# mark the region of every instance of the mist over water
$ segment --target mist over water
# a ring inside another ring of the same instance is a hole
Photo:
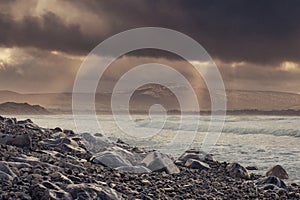
[[[227,116],[223,132],[217,143],[211,152],[216,160],[230,162],[236,161],[245,166],[256,166],[260,169],[254,173],[265,173],[267,169],[277,164],[282,165],[288,172],[290,176],[289,181],[300,182],[300,117],[278,116]],[[102,130],[105,130],[104,135],[113,140],[120,138],[131,145],[142,146],[148,149],[159,149],[167,143],[171,141],[179,128],[185,133],[189,132],[193,122],[187,119],[179,126],[180,116],[174,115],[168,116],[163,129],[156,135],[144,139],[134,138],[128,135],[124,135],[114,122],[113,116],[109,115],[99,115],[98,120],[102,122]],[[43,127],[50,128],[60,127],[64,129],[70,129],[77,130],[72,115],[34,115],[30,116],[17,116],[18,119],[30,118],[35,123]],[[199,128],[194,142],[190,147],[200,148],[206,133],[210,119],[210,116],[201,116]],[[131,115],[137,127],[146,128],[155,131],[161,126],[151,123],[148,115]],[[95,133],[104,132],[99,129],[92,130],[89,126],[89,116],[79,116],[86,126],[85,132]],[[178,156],[182,153],[179,147],[178,149],[169,149],[168,153],[174,156]],[[156,115],[156,120],[160,121],[160,116]]]

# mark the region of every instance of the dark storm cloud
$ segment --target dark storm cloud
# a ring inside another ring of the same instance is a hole
[[[0,41],[2,46],[9,47],[35,47],[43,49],[64,51],[65,52],[72,53],[81,54],[85,53],[93,48],[96,42],[93,38],[89,38],[84,35],[81,31],[79,26],[75,24],[65,24],[61,18],[51,12],[48,12],[41,16],[25,16],[21,21],[15,20],[10,15],[4,14],[0,14]]]
[[[85,6],[96,14],[99,9],[105,10],[109,20],[113,27],[113,33],[132,28],[143,26],[159,26],[178,30],[191,36],[203,45],[208,51],[212,55],[226,61],[245,61],[265,64],[270,63],[274,64],[286,60],[298,62],[300,58],[300,1],[294,0],[289,1],[275,0],[260,1],[240,0],[219,1],[213,0],[198,1],[194,0],[185,1],[181,0],[167,1],[142,1],[138,0],[110,1],[106,1],[86,0],[85,2],[77,1],[80,6]]]
[[[279,63],[286,60],[299,62],[300,58],[300,1],[294,0],[287,1],[275,0],[258,1],[240,0],[219,1],[211,0],[200,1],[192,0],[187,1],[181,0],[154,1],[148,0],[112,0],[108,1],[88,0],[66,0],[62,2],[71,4],[78,9],[77,15],[81,15],[87,12],[91,13],[106,21],[109,26],[99,30],[100,33],[91,34],[91,30],[83,30],[78,23],[68,23],[62,18],[53,13],[49,12],[39,17],[26,16],[21,20],[15,20],[10,16],[2,14],[0,20],[0,38],[1,45],[10,46],[32,46],[45,49],[58,50],[73,53],[86,54],[100,42],[109,36],[128,29],[146,26],[158,26],[178,30],[196,39],[214,57],[226,61],[243,61],[270,65]],[[157,54],[149,52],[149,56],[157,56]],[[71,14],[66,8],[66,16]]]

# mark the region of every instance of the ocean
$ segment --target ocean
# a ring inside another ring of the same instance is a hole
[[[277,164],[282,165],[287,171],[290,177],[289,182],[300,182],[300,117],[290,116],[226,116],[226,120],[224,126],[223,131],[217,142],[213,147],[211,151],[217,161],[237,162],[245,166],[258,166],[258,170],[253,173],[263,174],[271,167]],[[133,115],[132,120],[137,128],[141,128],[141,134],[145,133],[143,138],[137,138],[122,132],[119,127],[115,124],[114,119],[111,115],[100,115],[96,117],[101,124],[101,128],[90,126],[91,120],[88,116],[79,116],[81,124],[81,128],[86,132],[93,133],[101,133],[113,140],[119,138],[132,145],[141,146],[150,149],[160,149],[173,139],[179,129],[187,134],[183,136],[188,137],[188,132],[193,130],[189,127],[195,127],[194,121],[188,119],[193,116],[188,116],[186,120],[180,124],[180,116],[174,115],[168,116],[166,121],[159,122],[160,116],[155,117],[158,123],[149,123],[150,119],[147,115]],[[71,129],[76,131],[76,127],[72,115],[33,115],[29,116],[14,116],[19,120],[27,118],[32,119],[34,123],[46,128],[51,128],[60,127],[64,129]],[[201,116],[199,126],[197,129],[193,144],[189,147],[199,148],[205,136],[210,118],[209,116]],[[168,153],[176,157],[182,153],[182,148],[171,148]],[[122,125],[127,123],[125,116]],[[154,132],[155,134],[147,136],[148,133]],[[122,119],[121,115],[117,118]],[[160,127],[163,123],[163,128]]]

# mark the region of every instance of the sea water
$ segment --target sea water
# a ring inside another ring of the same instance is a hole
[[[271,167],[277,164],[282,165],[288,172],[290,177],[289,182],[300,182],[300,117],[284,116],[226,116],[226,120],[223,128],[223,132],[212,149],[211,152],[216,160],[230,162],[238,162],[245,166],[257,166],[259,170],[254,173],[263,174]],[[97,116],[97,120],[101,123],[101,127],[89,126],[92,122],[90,116],[79,116],[81,125],[85,132],[94,133],[101,133],[113,140],[119,138],[133,145],[140,146],[150,149],[160,149],[167,145],[175,136],[178,130],[183,131],[185,137],[189,136],[189,132],[194,130],[190,128],[195,126],[195,122],[192,115],[187,117],[182,123],[179,116],[175,115],[168,116],[167,120],[162,122],[164,128],[161,128],[161,123],[149,123],[150,118],[146,115],[133,115],[132,120],[137,128],[141,127],[141,132],[146,130],[157,133],[148,137],[139,138],[133,137],[129,134],[123,134],[124,130],[121,130],[115,122],[115,118],[110,115],[101,115]],[[31,118],[37,125],[47,128],[51,128],[60,127],[64,129],[71,129],[76,131],[76,126],[72,115],[33,115],[31,116],[17,116],[17,119]],[[202,116],[199,120],[199,125],[196,131],[196,136],[193,140],[191,147],[200,148],[204,138],[206,137],[208,125],[210,121],[210,116]],[[171,148],[168,153],[173,155],[174,157],[179,156],[182,152],[179,144],[177,149]],[[128,118],[124,117],[123,125],[127,123]],[[158,122],[161,117],[157,116]],[[121,115],[118,120],[122,119]]]

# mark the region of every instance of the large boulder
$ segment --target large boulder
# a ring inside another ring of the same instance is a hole
[[[97,154],[96,154],[92,160],[92,162],[96,164],[100,164],[105,166],[108,167],[115,168],[123,166],[132,166],[132,164],[125,158],[121,156],[118,152],[112,151],[103,151],[105,152],[101,152]]]
[[[84,133],[80,134],[83,139],[83,142],[87,149],[92,152],[94,153],[98,153],[104,151],[108,148],[113,146],[109,139],[105,137],[100,135],[101,134],[95,134],[95,136],[89,133]]]
[[[192,159],[190,159],[186,161],[185,166],[189,168],[197,169],[202,170],[206,170],[210,169],[209,165],[205,163],[198,160]]]
[[[250,176],[246,168],[245,168],[239,164],[237,163],[229,163],[231,164],[227,165],[226,170],[229,175],[230,176],[234,178],[249,179],[250,179]]]
[[[151,170],[145,167],[146,166],[142,166],[138,165],[140,166],[123,166],[116,168],[118,170],[122,172],[134,173],[138,174],[142,174],[151,173]]]
[[[279,178],[282,179],[287,179],[289,178],[288,174],[285,169],[281,166],[279,165],[277,165],[271,168],[266,172],[266,176],[271,177],[269,176],[274,176]]]
[[[146,154],[144,153],[139,153],[131,152],[123,148],[116,146],[113,147],[108,150],[115,152],[122,157],[129,161],[134,165],[139,165],[144,158],[145,158]]]
[[[175,174],[180,172],[180,171],[174,163],[170,157],[165,154],[160,153],[156,151],[152,152],[151,152],[143,159],[142,163],[148,168],[153,171],[160,171],[158,172],[164,171],[169,174]]]

